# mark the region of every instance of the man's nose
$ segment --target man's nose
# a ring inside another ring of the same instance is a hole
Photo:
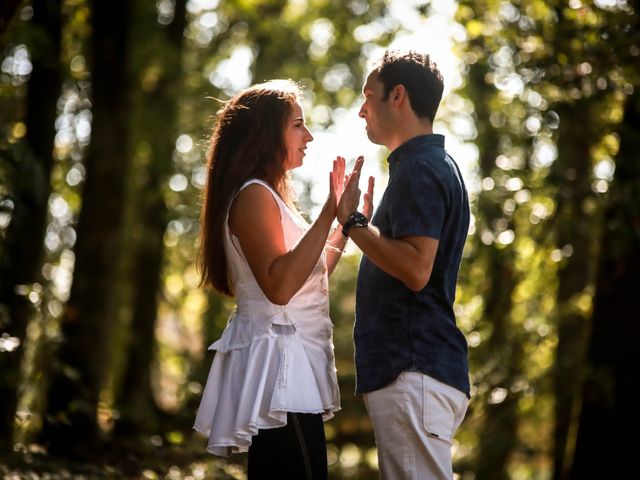
[[[362,106],[358,114],[360,118],[366,118],[366,111],[364,107],[365,106]]]

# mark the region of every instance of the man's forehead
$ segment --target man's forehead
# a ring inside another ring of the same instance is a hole
[[[375,84],[381,84],[378,79],[378,72],[376,71],[372,71],[368,76],[364,85],[363,86],[363,91],[368,90],[373,90],[375,89],[377,85]]]

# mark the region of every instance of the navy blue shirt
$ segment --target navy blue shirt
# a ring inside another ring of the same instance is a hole
[[[430,280],[421,291],[415,292],[376,266],[365,255],[361,260],[358,277],[356,297],[356,319],[354,329],[356,376],[356,393],[366,393],[379,389],[393,382],[402,371],[414,369],[429,375],[469,395],[467,345],[464,335],[457,327],[453,308],[458,272],[464,244],[468,233],[470,216],[468,195],[461,175],[455,161],[445,152],[443,135],[431,134],[412,138],[393,151],[389,157],[389,182],[371,222],[384,236],[395,239],[407,236],[424,236],[439,240]]]

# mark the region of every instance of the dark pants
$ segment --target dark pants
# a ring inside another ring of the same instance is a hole
[[[254,436],[248,454],[248,480],[272,479],[319,480],[326,480],[328,475],[327,470],[327,459],[325,435],[321,414],[287,413],[287,426],[279,428],[259,430],[258,435]]]

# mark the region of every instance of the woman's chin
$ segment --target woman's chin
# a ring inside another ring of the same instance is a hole
[[[293,170],[302,166],[303,165],[303,161],[302,160],[294,164],[289,164],[289,167],[288,165],[287,170]]]

